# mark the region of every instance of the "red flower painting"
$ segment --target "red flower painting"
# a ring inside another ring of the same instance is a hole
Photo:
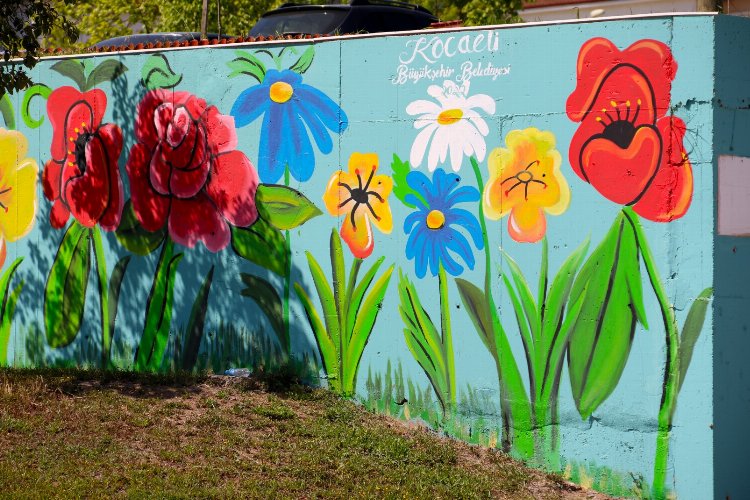
[[[46,163],[42,178],[44,194],[53,204],[50,216],[50,224],[56,228],[63,228],[71,215],[82,225],[91,228],[98,224],[105,230],[112,231],[119,225],[123,207],[123,186],[118,167],[118,161],[122,147],[122,133],[117,125],[101,123],[107,104],[105,92],[96,89],[83,93],[72,87],[65,86],[52,91],[47,102],[47,111],[53,130],[53,137],[51,145],[51,159]]]
[[[570,141],[569,160],[576,174],[609,200],[622,205],[631,205],[636,213],[652,221],[667,222],[684,216],[691,202],[693,187],[692,168],[683,144],[686,127],[681,119],[668,114],[671,95],[671,84],[678,68],[668,45],[654,40],[641,40],[621,51],[605,38],[594,38],[585,43],[579,54],[577,69],[577,86],[567,101],[566,111],[570,119],[581,124]]]
[[[137,218],[146,230],[157,231],[166,225],[172,240],[191,248],[200,240],[211,251],[218,251],[226,247],[230,240],[230,225],[247,227],[257,220],[258,213],[255,203],[255,196],[259,180],[256,170],[244,154],[236,150],[237,142],[234,120],[231,116],[222,115],[215,106],[208,106],[205,101],[187,92],[154,90],[147,93],[138,106],[135,128],[137,142],[131,149],[126,168],[130,180],[132,204]]]

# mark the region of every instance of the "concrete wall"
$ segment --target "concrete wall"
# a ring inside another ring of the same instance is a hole
[[[16,366],[74,365],[155,371],[294,368],[302,377],[358,399],[376,411],[419,421],[467,441],[501,448],[535,465],[561,471],[573,480],[615,495],[694,498],[744,493],[740,462],[723,453],[748,435],[742,424],[744,343],[729,336],[744,327],[747,301],[739,281],[744,238],[716,235],[718,154],[747,155],[740,134],[748,97],[746,68],[736,63],[750,36],[750,23],[707,16],[665,17],[594,22],[135,52],[43,60],[33,72],[40,86],[2,101],[7,123],[0,139],[4,247],[0,348],[3,362]]]

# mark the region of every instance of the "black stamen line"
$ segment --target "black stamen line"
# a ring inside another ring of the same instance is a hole
[[[353,208],[350,213],[350,219],[354,230],[356,231],[356,225],[354,217],[357,209],[360,205],[361,204],[357,201],[355,205]]]
[[[345,188],[349,191],[350,195],[351,195],[353,190],[352,189],[350,186],[342,182],[339,182],[338,185]]]
[[[526,181],[525,186],[524,193],[525,201],[528,201],[528,195],[529,183],[527,182]]]
[[[539,160],[535,160],[531,162],[530,162],[527,166],[525,170],[529,170],[532,167],[540,164],[540,162]]]
[[[619,108],[619,106],[615,106],[615,108],[614,108],[616,112],[618,121],[622,120],[621,119],[621,116]]]
[[[610,123],[614,123],[616,120],[612,119],[614,118],[610,116],[608,112],[605,111],[604,113],[606,117],[610,120]],[[618,121],[619,119],[619,111],[618,113]]]
[[[375,213],[374,209],[368,201],[366,204],[375,219],[379,221],[382,218]]]
[[[626,103],[626,112],[625,121],[629,121],[630,111],[630,104],[628,103]]]
[[[372,180],[374,175],[375,169],[373,169],[370,174],[368,179],[365,185],[362,189],[365,190],[367,190]]]
[[[1,195],[8,192],[12,190],[12,187],[9,187],[5,189],[1,191],[0,190],[0,195]]]
[[[338,208],[342,208],[344,206],[349,202],[353,200],[353,198],[351,197],[346,200],[342,202],[338,205]]]
[[[633,117],[631,122],[634,123],[636,122],[640,109],[640,103],[638,103]]]
[[[384,200],[377,192],[373,191],[367,191],[366,195],[367,194],[369,196],[373,196],[377,198],[380,202],[384,202]]]
[[[361,176],[358,171],[356,174],[357,175],[358,183],[359,188],[358,189],[362,190],[363,188],[362,184],[362,180]]]
[[[546,183],[543,181],[535,179],[531,179],[529,182],[539,183],[547,187],[547,183]]]
[[[512,179],[517,179],[517,174],[507,178],[501,182],[501,185],[508,181]],[[519,181],[520,183],[520,180]]]
[[[514,189],[520,185],[525,183],[519,180],[519,182],[506,191],[506,195],[512,191]]]

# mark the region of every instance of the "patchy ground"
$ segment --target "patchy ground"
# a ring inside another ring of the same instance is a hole
[[[37,372],[0,370],[0,491],[3,497],[136,497],[349,498],[354,497],[451,498],[606,498],[598,494],[581,490],[556,477],[527,469],[501,453],[441,438],[426,430],[410,428],[395,420],[375,415],[326,391],[300,388],[272,394],[258,381],[220,377],[167,379],[130,374],[95,374],[83,372]]]

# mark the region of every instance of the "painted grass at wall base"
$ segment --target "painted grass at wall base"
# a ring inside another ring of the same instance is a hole
[[[0,363],[20,366],[65,365],[161,372],[246,367],[263,374],[279,370],[362,401],[371,410],[418,422],[469,442],[496,447],[537,466],[618,496],[702,498],[713,495],[715,469],[695,462],[716,452],[712,435],[714,375],[714,154],[712,48],[695,46],[683,33],[697,30],[710,39],[722,25],[713,17],[664,17],[559,25],[512,27],[85,56],[43,60],[36,71],[38,86],[0,101],[6,121],[0,133],[0,228],[2,232]]]

